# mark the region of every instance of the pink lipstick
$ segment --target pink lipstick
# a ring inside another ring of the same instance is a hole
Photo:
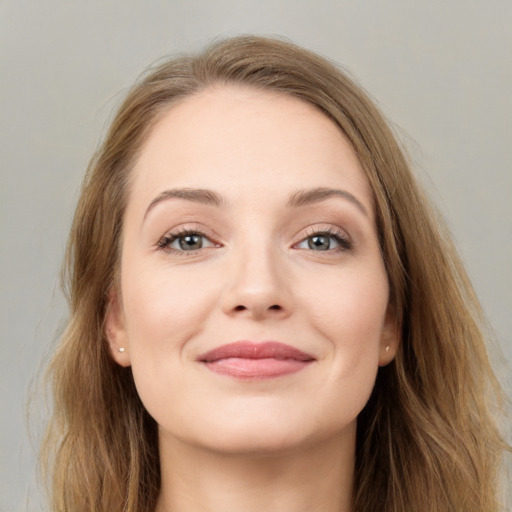
[[[271,341],[255,343],[247,341],[238,341],[230,344],[223,345],[201,355],[196,359],[213,372],[234,377],[240,379],[247,379],[258,380],[277,377],[297,372],[303,369],[316,359],[312,356],[288,345],[282,343]]]

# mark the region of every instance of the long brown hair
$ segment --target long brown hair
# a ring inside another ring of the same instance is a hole
[[[482,333],[483,317],[474,292],[447,233],[415,181],[400,145],[372,101],[346,74],[321,57],[283,41],[250,36],[233,38],[214,44],[199,55],[171,59],[148,71],[135,85],[115,115],[104,142],[88,167],[70,236],[63,276],[70,302],[70,317],[49,369],[54,400],[53,413],[43,445],[43,466],[47,468],[52,510],[75,512],[117,511],[146,512],[154,509],[160,486],[157,428],[137,395],[130,369],[117,366],[110,358],[104,333],[104,322],[109,290],[116,279],[121,230],[132,166],[152,127],[171,104],[211,86],[232,83],[280,91],[312,104],[332,120],[349,139],[360,160],[373,191],[378,235],[390,285],[390,302],[403,335],[395,362],[380,370],[372,396],[358,419],[354,497],[355,512],[498,511],[497,483],[500,460],[507,447],[494,422],[500,391],[489,363]]]

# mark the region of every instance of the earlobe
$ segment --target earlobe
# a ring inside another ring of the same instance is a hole
[[[122,366],[126,367],[131,365],[129,354],[124,316],[118,291],[113,286],[108,294],[108,300],[104,327],[105,335],[109,345],[109,349],[112,359]]]
[[[400,342],[401,336],[401,330],[395,315],[391,308],[388,308],[384,325],[380,344],[379,363],[380,368],[387,365],[395,358]]]

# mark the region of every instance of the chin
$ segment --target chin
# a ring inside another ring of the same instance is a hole
[[[199,443],[202,448],[214,453],[229,456],[238,457],[236,456],[257,458],[260,457],[274,457],[291,453],[297,450],[302,450],[309,444],[307,439],[293,438],[286,434],[276,435],[251,432],[245,432],[235,436],[218,438],[212,437],[203,440]]]
[[[340,439],[347,438],[355,442],[356,421],[343,425],[328,424],[321,427],[313,421],[308,422],[306,418],[299,421],[289,416],[277,422],[275,417],[262,417],[244,420],[240,419],[235,423],[216,422],[204,423],[209,428],[189,430],[185,436],[179,436],[181,442],[217,454],[228,456],[263,457],[269,457],[285,455],[298,451],[306,450],[311,447],[320,445],[336,438]]]

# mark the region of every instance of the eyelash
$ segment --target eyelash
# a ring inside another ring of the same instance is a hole
[[[180,250],[171,248],[171,244],[182,237],[189,236],[198,236],[207,240],[214,247],[220,247],[220,245],[215,243],[204,233],[197,229],[182,228],[174,232],[169,233],[160,238],[156,244],[158,249],[168,253],[176,254],[182,256],[191,256],[208,247],[203,247],[193,250]],[[307,235],[292,247],[295,247],[313,237],[325,236],[335,241],[339,246],[335,248],[322,251],[313,251],[313,249],[306,249],[315,252],[339,252],[348,251],[353,248],[353,244],[349,236],[343,231],[332,228],[319,230],[311,229]]]
[[[188,251],[184,250],[178,250],[171,247],[172,243],[181,238],[187,236],[198,236],[207,240],[211,243],[212,246],[220,246],[214,242],[204,233],[197,229],[180,228],[174,232],[169,233],[160,238],[157,244],[157,248],[165,252],[185,256],[193,255],[208,247],[206,247]]]
[[[310,238],[317,236],[325,236],[329,238],[334,239],[339,245],[339,247],[333,249],[329,249],[325,251],[314,251],[317,252],[339,252],[348,251],[353,249],[353,243],[351,239],[344,231],[330,227],[330,228],[318,230],[312,228],[308,234],[299,243],[304,242]]]

